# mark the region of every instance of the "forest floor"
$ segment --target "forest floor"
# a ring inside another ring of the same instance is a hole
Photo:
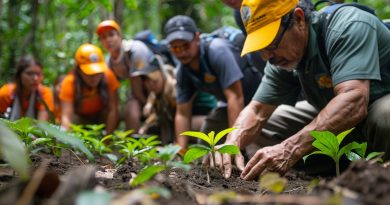
[[[288,180],[283,192],[276,194],[261,188],[258,181],[245,181],[239,178],[239,171],[233,171],[232,178],[224,179],[220,173],[209,169],[210,181],[208,183],[205,169],[200,166],[195,166],[189,171],[174,168],[159,174],[152,180],[137,188],[130,187],[129,182],[138,172],[142,167],[136,163],[129,162],[114,169],[108,160],[99,160],[92,166],[70,156],[58,158],[48,154],[40,154],[31,156],[33,167],[35,171],[30,182],[24,183],[20,182],[12,169],[5,167],[0,167],[0,204],[15,204],[15,200],[25,197],[24,193],[37,179],[36,175],[41,171],[41,176],[36,184],[40,184],[30,191],[30,197],[34,198],[35,204],[74,204],[78,194],[85,190],[94,190],[96,193],[111,193],[110,204],[143,204],[147,205],[160,204],[184,204],[188,205],[197,204],[311,204],[346,204],[350,205],[371,204],[390,204],[390,169],[376,163],[369,163],[365,161],[354,163],[338,177],[319,178],[308,175],[301,171],[291,170],[283,177]],[[161,194],[147,195],[139,190],[148,190],[148,187],[163,187],[171,193],[165,197]],[[319,179],[319,183],[314,187],[313,183],[314,179]],[[41,165],[46,163],[47,167],[42,170]],[[102,201],[93,204],[106,204]]]

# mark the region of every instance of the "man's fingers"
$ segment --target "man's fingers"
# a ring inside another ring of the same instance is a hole
[[[231,160],[231,156],[227,154],[223,154],[223,170],[224,176],[226,179],[230,177],[231,175],[232,165]]]
[[[218,170],[222,170],[223,166],[222,154],[218,152],[215,152],[215,166]]]
[[[245,167],[245,163],[243,155],[240,153],[236,155],[235,158],[235,163],[237,167],[241,172],[243,171]]]
[[[256,153],[249,161],[246,165],[241,174],[241,176],[243,176],[247,175],[252,168],[253,167],[257,164],[260,159],[260,158]]]
[[[265,163],[264,163],[260,161],[254,166],[252,167],[251,168],[248,173],[244,174],[245,175],[241,174],[241,178],[243,178],[245,180],[251,180],[258,176],[259,174],[263,172],[266,167]],[[249,168],[247,167],[249,166],[245,167],[245,169]]]

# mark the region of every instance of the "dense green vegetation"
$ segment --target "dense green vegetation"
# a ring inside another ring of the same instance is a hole
[[[78,46],[88,41],[101,46],[95,34],[95,27],[102,19],[114,18],[121,24],[125,38],[130,38],[137,32],[148,28],[155,32],[158,38],[162,37],[162,27],[168,18],[177,14],[191,15],[196,21],[202,31],[208,32],[222,25],[235,25],[230,9],[218,0],[122,0],[45,0],[21,0],[17,1],[7,0],[0,0],[0,84],[7,80],[11,80],[15,65],[15,61],[23,54],[33,54],[41,60],[45,68],[45,84],[51,84],[57,75],[66,72],[72,68],[74,64],[73,55]],[[358,2],[374,7],[381,18],[390,18],[390,0],[362,0]]]

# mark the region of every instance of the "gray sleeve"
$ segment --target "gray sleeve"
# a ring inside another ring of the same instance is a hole
[[[149,65],[149,59],[153,57],[154,54],[153,53],[145,44],[140,41],[135,40],[133,43],[131,48],[130,49],[131,54],[130,67],[130,73],[132,73],[138,70],[140,70],[144,68]]]
[[[242,79],[243,75],[238,63],[237,62],[236,57],[229,47],[227,42],[222,39],[214,39],[210,44],[208,49],[208,55],[209,61],[211,68],[215,73],[218,77],[220,85],[221,85],[222,89],[226,89],[235,82]]]

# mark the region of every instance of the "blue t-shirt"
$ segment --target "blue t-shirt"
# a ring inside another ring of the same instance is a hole
[[[243,75],[238,62],[236,59],[241,57],[234,55],[229,47],[229,43],[223,39],[215,38],[209,44],[207,48],[206,42],[201,39],[200,48],[200,73],[196,73],[189,67],[180,63],[178,66],[177,77],[177,102],[182,103],[189,102],[194,94],[199,90],[207,92],[214,95],[218,100],[226,102],[226,98],[223,91],[235,82],[242,79]],[[207,56],[205,56],[206,53],[205,49],[207,49]]]

